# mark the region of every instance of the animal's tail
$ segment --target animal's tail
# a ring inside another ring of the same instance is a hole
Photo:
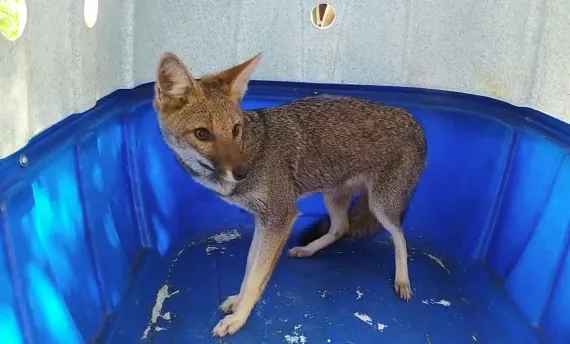
[[[349,210],[349,231],[347,232],[347,236],[356,237],[363,237],[370,236],[376,233],[380,227],[380,224],[376,218],[371,212],[369,206],[368,197],[366,193],[365,193],[358,196],[354,203]],[[312,226],[306,229],[301,235],[299,239],[299,245],[304,246],[324,235],[328,232],[330,225],[330,218],[328,213]]]

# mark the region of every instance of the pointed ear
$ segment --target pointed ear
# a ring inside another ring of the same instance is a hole
[[[192,92],[195,94],[200,91],[199,86],[193,78],[181,59],[172,53],[166,52],[161,57],[158,65],[156,78],[155,91],[155,101],[162,106],[166,103],[173,102],[177,104],[182,105],[187,102],[188,98]]]
[[[258,53],[258,54],[244,62],[231,68],[216,74],[215,77],[226,87],[224,87],[229,93],[229,95],[237,100],[241,100],[247,91],[249,81],[251,77],[262,57],[262,53]]]

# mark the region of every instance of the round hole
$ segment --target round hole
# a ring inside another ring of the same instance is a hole
[[[87,27],[89,28],[93,28],[97,20],[98,14],[98,0],[85,0],[84,3],[84,19]]]
[[[336,18],[336,12],[335,8],[331,5],[327,3],[321,3],[314,6],[311,12],[311,21],[313,26],[319,29],[326,29],[332,26]]]
[[[9,40],[13,41],[19,38],[23,34],[27,19],[27,8],[25,0],[0,0],[0,33]]]

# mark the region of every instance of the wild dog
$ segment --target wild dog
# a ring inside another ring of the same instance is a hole
[[[292,257],[308,257],[346,235],[373,233],[380,224],[390,233],[395,249],[395,270],[394,289],[401,299],[410,300],[412,293],[408,274],[406,241],[402,229],[402,218],[425,166],[426,144],[422,126],[404,109],[367,100],[341,96],[317,96],[296,100],[279,106],[243,112],[239,104],[246,93],[249,80],[261,58],[261,53],[226,70],[195,79],[181,59],[171,52],[162,54],[157,68],[154,103],[158,116],[159,126],[165,141],[179,162],[194,179],[226,200],[251,212],[255,218],[255,229],[248,255],[245,273],[239,293],[227,298],[219,307],[228,314],[212,330],[213,335],[221,337],[234,333],[244,326],[252,310],[262,294],[283,249],[297,215],[296,200],[303,195],[321,191],[329,216],[320,225],[326,224],[326,233],[306,245],[292,248],[287,253]],[[354,206],[350,209],[351,197],[360,194]]]

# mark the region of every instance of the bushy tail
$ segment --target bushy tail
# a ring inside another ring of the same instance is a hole
[[[357,198],[349,211],[349,231],[347,232],[347,236],[356,237],[363,237],[370,236],[376,233],[380,227],[380,224],[376,218],[371,212],[369,208],[368,196],[365,192]],[[301,235],[299,239],[299,245],[304,246],[324,235],[327,233],[330,227],[330,216],[327,214],[311,227],[307,228]]]

